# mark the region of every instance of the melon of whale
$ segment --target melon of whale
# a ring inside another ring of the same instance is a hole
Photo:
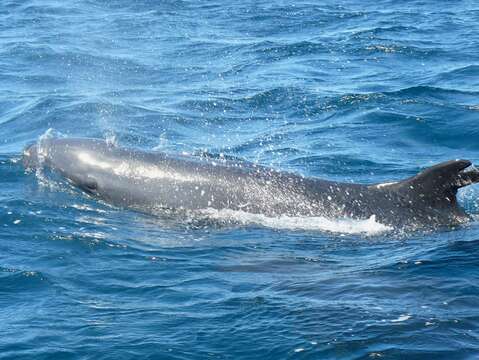
[[[72,184],[90,195],[117,206],[131,208],[150,213],[158,213],[165,209],[183,210],[228,209],[272,216],[321,216],[333,218],[369,219],[372,215],[381,223],[391,226],[423,226],[454,225],[468,220],[469,216],[458,204],[456,195],[459,188],[479,182],[479,172],[475,168],[468,170],[472,162],[465,160],[451,160],[429,167],[410,178],[393,183],[375,184],[358,184],[337,182],[280,171],[246,162],[177,155],[119,147],[98,139],[62,138],[58,139],[45,139],[24,149],[23,161],[26,168],[47,168],[59,174]]]

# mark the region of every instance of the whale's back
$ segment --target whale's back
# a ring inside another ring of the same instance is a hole
[[[24,151],[24,162],[26,166],[46,166],[59,173],[72,183],[88,193],[115,205],[129,207],[149,212],[161,211],[165,208],[172,209],[200,210],[209,208],[238,210],[270,216],[323,216],[331,218],[344,217],[367,219],[374,215],[379,221],[388,225],[431,225],[456,223],[468,217],[457,203],[456,195],[459,188],[479,181],[479,173],[476,169],[465,171],[472,163],[466,160],[454,160],[445,162],[423,170],[415,176],[395,183],[370,185],[342,183],[288,173],[246,162],[176,155],[117,147],[100,140],[86,139],[52,139],[28,148]]]

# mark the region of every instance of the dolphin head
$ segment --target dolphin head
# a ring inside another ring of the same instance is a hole
[[[110,165],[108,155],[112,150],[113,146],[101,140],[85,139],[43,139],[38,143],[27,146],[23,152],[23,162],[26,169],[37,169],[45,167],[50,169],[66,178],[69,182],[88,193],[97,195],[99,191],[100,186],[105,184],[105,169]]]

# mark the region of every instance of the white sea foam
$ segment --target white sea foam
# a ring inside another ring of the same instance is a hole
[[[246,225],[255,224],[270,228],[292,230],[323,231],[346,234],[359,234],[374,235],[391,230],[392,228],[376,221],[376,219],[374,215],[367,219],[361,220],[347,218],[331,219],[320,216],[309,217],[305,216],[285,216],[271,217],[261,214],[256,214],[240,211],[225,209],[221,210],[211,209],[207,209],[203,213],[212,219],[223,221],[230,221]]]
[[[400,315],[397,319],[390,320],[392,321],[391,322],[395,323],[396,322],[402,322],[407,320],[411,318],[411,315],[405,314]]]

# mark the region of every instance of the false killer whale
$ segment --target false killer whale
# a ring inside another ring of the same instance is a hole
[[[466,160],[451,160],[429,167],[412,177],[398,182],[371,185],[336,182],[284,172],[246,162],[214,159],[194,156],[173,155],[118,147],[103,140],[87,139],[49,138],[24,149],[23,160],[26,169],[47,168],[61,175],[71,183],[90,195],[117,206],[133,208],[145,212],[156,213],[165,209],[189,210],[220,209],[238,210],[270,216],[323,216],[332,218],[345,217],[356,219],[365,219],[375,216],[377,221],[390,226],[405,226],[424,227],[459,224],[470,218],[458,204],[456,197],[458,188],[479,182],[479,171],[475,169],[465,171],[472,163]]]

